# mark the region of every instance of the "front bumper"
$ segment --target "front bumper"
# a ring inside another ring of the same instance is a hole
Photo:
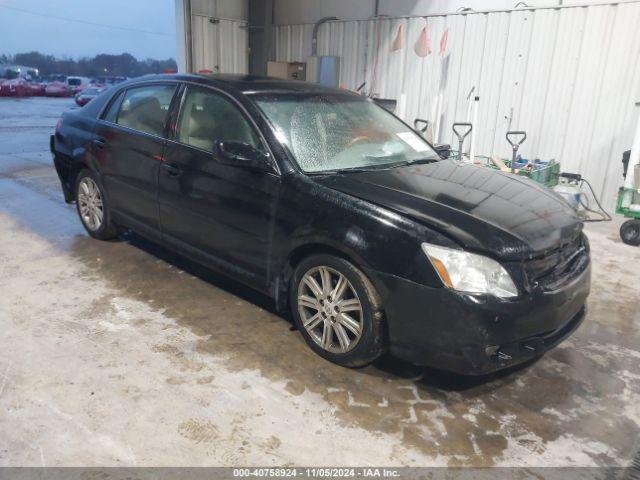
[[[379,277],[383,285],[385,310],[388,325],[391,354],[416,364],[429,366],[468,375],[482,375],[513,366],[541,355],[561,342],[574,332],[586,317],[586,301],[590,288],[590,264],[584,270],[553,291],[547,291],[539,287],[529,294],[513,299],[499,299],[491,296],[463,294],[446,288],[432,288],[397,277],[383,274]]]

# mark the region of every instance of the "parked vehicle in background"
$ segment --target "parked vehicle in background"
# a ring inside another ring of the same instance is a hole
[[[55,82],[48,83],[45,88],[45,95],[48,97],[70,97],[74,95],[73,88],[65,82],[53,81]]]
[[[126,81],[130,78],[122,76],[112,76],[114,77],[109,77],[109,83],[113,85],[121,83]]]
[[[0,65],[0,78],[5,78],[11,80],[11,79],[22,78],[28,81],[36,80],[39,76],[39,72],[37,68],[20,65],[8,65]]]
[[[73,94],[80,92],[90,84],[90,79],[86,77],[74,76],[70,76],[66,78],[67,85],[72,89]]]
[[[1,65],[0,72],[9,76],[9,78],[3,78],[0,74],[0,96],[12,96],[16,97],[33,96],[66,97],[76,96],[76,99],[88,89],[102,89],[113,84],[125,81],[126,77],[99,77],[92,79],[79,76],[69,76],[58,74],[52,74],[41,77],[33,77],[29,80],[21,76],[17,66],[11,66]],[[94,92],[82,98],[78,104],[86,104]],[[37,75],[37,69],[30,69],[33,75]],[[29,67],[20,67],[24,69]]]
[[[387,350],[410,362],[470,374],[482,374],[515,365],[542,355],[573,333],[585,317],[590,284],[590,248],[577,213],[556,193],[528,179],[439,157],[432,147],[405,123],[364,96],[308,83],[250,76],[153,75],[128,82],[102,93],[85,107],[64,113],[51,138],[51,149],[66,202],[75,201],[80,220],[91,237],[110,240],[126,227],[272,296],[280,312],[289,309],[306,343],[319,355],[337,364],[354,367],[370,363]]]
[[[0,96],[21,97],[28,96],[30,93],[30,88],[28,82],[23,78],[19,77],[9,80],[0,80]]]
[[[104,89],[104,88],[93,87],[89,87],[80,92],[75,96],[75,100],[76,104],[80,106],[84,106],[100,94]]]
[[[115,76],[97,76],[91,80],[92,83],[106,85],[112,85],[120,83],[127,80],[127,77]]]
[[[50,74],[43,77],[42,76],[42,80],[46,83],[61,82],[66,83],[67,77],[66,75],[58,74]]]
[[[38,82],[32,82],[28,84],[28,95],[33,96],[44,96],[46,91],[46,83]]]

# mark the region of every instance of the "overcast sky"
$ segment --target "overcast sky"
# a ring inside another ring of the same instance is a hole
[[[0,54],[12,54],[31,51],[39,51],[43,53],[76,58],[104,53],[117,54],[127,52],[140,59],[149,58],[163,59],[176,56],[174,0],[0,0]]]

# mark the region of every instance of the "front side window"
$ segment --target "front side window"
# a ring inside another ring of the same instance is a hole
[[[303,171],[310,173],[336,170],[383,167],[423,160],[439,160],[438,155],[427,142],[390,113],[367,99],[345,94],[261,94],[253,97],[271,123],[279,140],[287,146]]]
[[[164,131],[164,127],[168,114],[171,101],[176,88],[176,85],[148,85],[150,86],[136,87],[127,89],[121,104],[117,117],[116,123],[137,130],[162,137]]]
[[[216,141],[234,141],[243,142],[261,150],[261,142],[255,131],[236,106],[229,100],[223,96],[205,88],[188,86],[186,94],[178,123],[177,139],[182,143],[212,152]]]

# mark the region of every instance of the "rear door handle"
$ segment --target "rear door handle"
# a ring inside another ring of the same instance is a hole
[[[101,149],[105,147],[106,145],[106,140],[103,138],[97,138],[93,140],[93,143],[96,147]]]
[[[162,166],[168,176],[175,177],[181,175],[182,171],[180,167],[175,164],[171,163],[163,163]]]

